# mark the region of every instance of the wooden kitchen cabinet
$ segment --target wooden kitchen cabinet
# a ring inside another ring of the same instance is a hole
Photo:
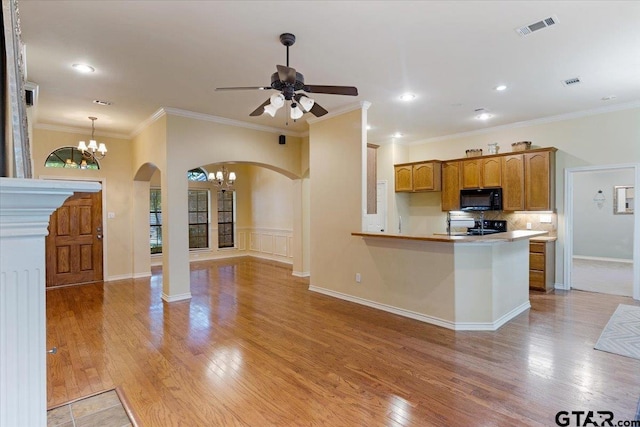
[[[525,198],[524,193],[525,189],[524,178],[524,154],[516,154],[507,156],[501,158],[502,167],[503,197],[503,210],[510,211],[525,210]]]
[[[482,158],[466,160],[461,161],[462,165],[461,167],[460,184],[462,189],[488,188],[493,187],[500,187],[502,182],[501,171],[501,164],[499,156],[498,157]]]
[[[436,160],[429,161],[395,165],[395,192],[414,192],[437,191],[441,191],[441,162]]]
[[[413,164],[413,191],[441,191],[441,162],[437,161],[429,161],[427,162]]]
[[[487,188],[494,187],[502,187],[501,166],[501,162],[499,157],[493,157],[491,158],[486,158],[482,159],[481,172],[481,182],[482,186]]]
[[[539,210],[549,211],[555,208],[555,151],[538,151],[540,152],[524,153],[525,189],[525,209],[534,211]]]
[[[395,173],[395,192],[409,192],[413,191],[413,170],[411,164],[406,164],[402,165],[394,165]]]
[[[555,285],[555,240],[548,240],[536,241],[533,238],[530,242],[529,263],[529,286],[530,290],[549,292],[553,290]]]
[[[441,195],[442,211],[459,210],[460,208],[460,173],[461,168],[460,161],[442,162],[442,191]]]

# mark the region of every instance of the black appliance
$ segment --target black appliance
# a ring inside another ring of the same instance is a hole
[[[507,222],[503,220],[475,220],[475,226],[467,229],[467,235],[483,235],[499,233],[507,231]]]
[[[463,189],[460,193],[460,207],[462,211],[479,211],[502,210],[502,188],[486,188],[482,189]]]

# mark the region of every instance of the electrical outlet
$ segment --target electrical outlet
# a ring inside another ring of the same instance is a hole
[[[356,273],[355,277],[355,281],[358,283],[361,283],[362,277],[361,279],[361,275],[360,273]]]
[[[527,224],[526,222],[526,229],[530,230],[531,228],[532,230],[532,224],[528,222]]]
[[[549,214],[541,214],[539,218],[541,223],[551,223],[552,221],[551,215]]]

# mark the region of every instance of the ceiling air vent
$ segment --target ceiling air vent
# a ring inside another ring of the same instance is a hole
[[[562,84],[565,86],[570,86],[575,85],[581,83],[581,81],[579,77],[576,77],[568,79],[562,81]]]
[[[552,16],[539,21],[523,27],[517,28],[515,30],[518,34],[522,36],[526,36],[534,32],[548,27],[557,24],[558,20],[556,16]]]

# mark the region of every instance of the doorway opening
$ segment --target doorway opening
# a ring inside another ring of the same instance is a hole
[[[633,212],[633,200],[620,201],[616,188],[634,188],[638,187],[638,164],[625,165],[595,166],[566,169],[565,174],[565,228],[564,277],[565,289],[573,289],[627,296],[640,300],[640,222],[637,214]],[[626,204],[627,208],[620,209],[621,204]]]

